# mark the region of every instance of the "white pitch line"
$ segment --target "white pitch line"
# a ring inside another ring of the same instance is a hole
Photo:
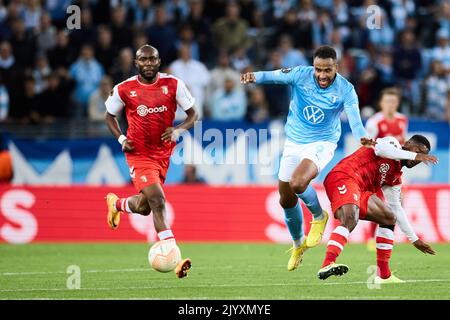
[[[191,288],[236,288],[240,287],[244,288],[257,287],[266,287],[289,286],[299,287],[300,286],[312,286],[335,285],[354,285],[367,284],[367,281],[356,281],[352,282],[345,282],[301,283],[283,283],[261,284],[250,284],[246,285],[232,284],[203,285],[183,286],[153,286],[131,287],[103,288],[82,288],[78,289],[56,288],[35,288],[13,289],[0,289],[0,292],[16,292],[49,291],[94,291],[135,290],[158,289],[177,289],[182,288],[186,289]],[[405,283],[447,282],[450,282],[450,279],[418,279],[414,280],[406,280]]]

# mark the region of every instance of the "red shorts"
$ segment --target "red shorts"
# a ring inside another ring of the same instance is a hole
[[[135,187],[139,192],[146,187],[155,183],[164,184],[166,178],[168,167],[169,167],[170,159],[157,160],[149,159],[147,158],[143,160],[137,159],[129,159],[127,156],[127,160],[130,170],[130,176]]]
[[[364,220],[367,214],[369,196],[370,197],[373,193],[373,192],[361,190],[360,186],[358,184],[353,178],[342,172],[330,172],[327,176],[324,182],[325,190],[330,201],[332,210],[334,215],[339,208],[346,204],[356,204],[359,208],[359,218]]]

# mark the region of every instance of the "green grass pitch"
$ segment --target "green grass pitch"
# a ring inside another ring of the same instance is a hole
[[[437,256],[426,256],[409,244],[395,245],[390,267],[398,277],[408,281],[402,284],[386,285],[376,289],[366,283],[374,275],[370,266],[375,264],[375,253],[367,251],[365,245],[349,244],[337,261],[349,265],[350,271],[342,277],[331,277],[324,281],[315,277],[325,253],[325,246],[321,245],[306,252],[301,267],[291,273],[285,269],[289,255],[285,253],[289,246],[276,244],[232,243],[179,243],[183,256],[192,258],[193,266],[187,278],[177,279],[173,272],[165,274],[151,270],[147,263],[148,244],[141,243],[123,244],[62,244],[0,245],[0,299],[303,299],[450,299],[450,244],[437,244],[433,246],[437,252]],[[72,264],[80,267],[80,290],[67,289],[68,269]]]

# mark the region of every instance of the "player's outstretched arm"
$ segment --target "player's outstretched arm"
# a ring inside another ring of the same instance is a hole
[[[301,70],[301,66],[293,68],[285,68],[277,70],[272,71],[268,71],[250,72],[240,75],[240,80],[242,84],[254,83],[259,84],[294,84],[297,73]]]
[[[396,160],[414,160],[423,162],[427,165],[431,163],[433,164],[437,164],[438,160],[436,156],[404,150],[399,147],[400,145],[396,139],[392,137],[387,137],[378,139],[375,148],[375,154],[380,157]]]
[[[409,241],[419,250],[425,253],[434,255],[435,251],[426,243],[419,239],[411,225],[405,212],[401,204],[401,185],[397,185],[393,186],[384,186],[382,190],[387,203],[390,209],[392,210],[396,217],[398,226],[399,226],[401,231],[406,235]]]

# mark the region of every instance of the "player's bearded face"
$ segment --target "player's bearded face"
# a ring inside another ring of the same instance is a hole
[[[159,70],[160,65],[161,61],[158,55],[154,53],[153,54],[145,53],[136,58],[136,65],[138,69],[138,71],[141,77],[149,81],[154,79]]]
[[[337,70],[337,65],[336,61],[330,58],[324,59],[316,57],[314,60],[314,72],[316,80],[318,84],[321,88],[327,88],[334,80],[336,76]]]

